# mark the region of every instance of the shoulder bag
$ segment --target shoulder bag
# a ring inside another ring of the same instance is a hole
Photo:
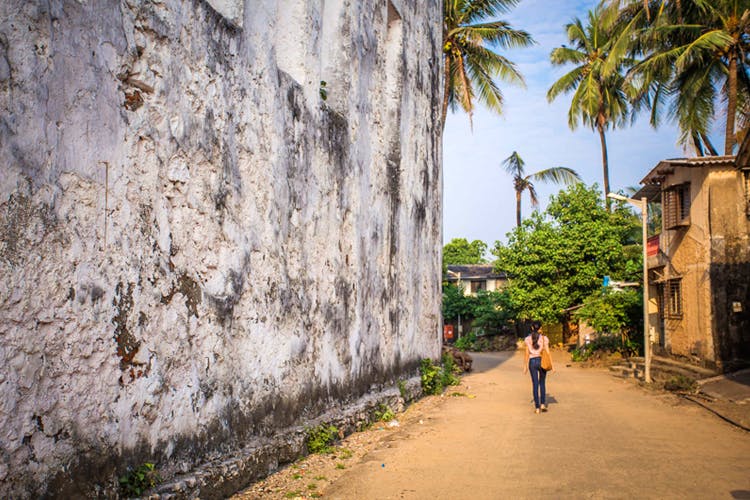
[[[548,347],[544,347],[541,352],[541,368],[546,371],[552,370],[552,362]]]

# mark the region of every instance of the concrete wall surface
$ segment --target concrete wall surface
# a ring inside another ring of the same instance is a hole
[[[415,375],[420,358],[440,355],[441,150],[439,128],[441,81],[441,10],[439,1],[337,0],[146,0],[48,1],[5,0],[0,3],[0,423],[0,498],[110,496],[126,467],[154,461],[165,479],[230,456],[252,443],[310,423],[333,408],[345,409],[378,390],[393,391],[397,380]]]
[[[727,169],[713,173],[710,177],[710,195],[708,208],[711,231],[711,264],[710,271],[712,322],[711,327],[716,348],[716,365],[724,371],[731,371],[750,364],[750,222],[744,201],[746,198],[744,174],[736,169]]]

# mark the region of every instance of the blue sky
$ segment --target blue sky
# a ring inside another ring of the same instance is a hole
[[[449,112],[443,140],[444,164],[444,243],[459,237],[482,240],[492,247],[497,240],[506,241],[506,234],[515,226],[515,201],[511,178],[500,165],[515,150],[524,159],[527,174],[552,166],[567,166],[577,171],[587,185],[602,184],[601,150],[598,134],[587,128],[579,128],[574,132],[569,129],[567,119],[569,96],[563,95],[551,104],[547,102],[546,93],[551,84],[572,67],[551,67],[549,56],[552,49],[567,42],[563,26],[577,16],[582,18],[598,2],[575,0],[523,0],[513,11],[500,17],[510,22],[514,28],[529,31],[538,43],[532,48],[500,52],[517,64],[526,79],[527,89],[522,89],[501,83],[505,101],[504,115],[499,116],[480,107],[474,112],[472,133],[467,114]],[[628,128],[611,131],[607,134],[611,189],[615,191],[631,186],[637,186],[646,173],[662,159],[686,156],[681,147],[677,145],[678,131],[672,124],[664,124],[657,130],[652,129],[645,114]],[[545,208],[550,195],[558,192],[561,187],[540,182],[535,184],[540,201],[540,211]],[[521,212],[525,217],[533,211],[525,193]]]

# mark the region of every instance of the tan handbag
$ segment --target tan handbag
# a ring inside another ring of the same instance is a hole
[[[547,349],[543,349],[541,353],[541,367],[543,370],[548,371],[552,370],[552,362],[551,357]]]

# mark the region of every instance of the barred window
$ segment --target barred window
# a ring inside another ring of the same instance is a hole
[[[671,279],[663,284],[663,296],[662,303],[664,307],[664,313],[667,318],[681,318],[683,314],[681,284],[681,279]]]
[[[691,205],[690,192],[690,184],[686,183],[667,188],[663,192],[663,217],[665,229],[674,229],[680,227],[689,225],[690,205]]]

